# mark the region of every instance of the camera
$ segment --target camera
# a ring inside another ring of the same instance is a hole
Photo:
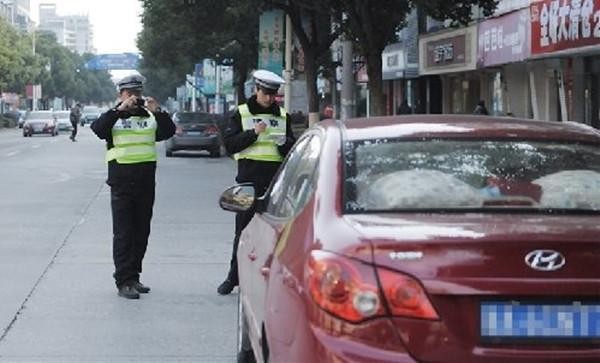
[[[142,98],[140,97],[136,99],[136,104],[134,104],[138,107],[143,107],[145,104],[145,100]]]

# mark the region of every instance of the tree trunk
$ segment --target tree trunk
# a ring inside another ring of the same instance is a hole
[[[234,68],[235,90],[236,88],[237,102],[238,104],[242,104],[246,102],[245,91],[245,84],[248,70],[247,63],[242,61],[243,62],[236,62]]]
[[[315,53],[307,47],[308,48],[304,48],[305,64],[305,73],[307,90],[309,118],[308,121],[308,127],[319,121],[319,102],[317,88],[317,61]]]
[[[382,51],[370,51],[367,55],[367,63],[368,83],[370,99],[370,116],[384,116],[386,113],[386,103],[385,96],[383,92],[382,69],[382,59],[381,57]]]

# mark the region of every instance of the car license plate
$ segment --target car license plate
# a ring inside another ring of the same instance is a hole
[[[202,133],[198,131],[189,131],[188,130],[187,135],[192,136],[198,136]]]
[[[482,302],[480,307],[481,333],[481,338],[552,338],[575,339],[593,339],[600,338],[600,303],[591,303],[576,301],[564,303],[548,304],[541,304],[510,301],[501,302]]]

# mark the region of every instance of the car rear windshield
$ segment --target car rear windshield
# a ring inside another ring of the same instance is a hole
[[[529,210],[550,212],[565,211],[600,212],[600,145],[589,145],[576,143],[527,141],[417,140],[381,139],[346,143],[345,147],[344,190],[345,211],[349,213],[389,211],[453,210],[462,211],[466,209],[491,210]]]
[[[181,113],[176,115],[176,122],[182,124],[198,123],[203,124],[211,124],[215,123],[215,115],[206,113]]]
[[[27,119],[51,119],[52,117],[52,112],[48,112],[31,112],[27,115]]]
[[[100,113],[100,109],[98,107],[92,106],[85,106],[83,109],[82,113],[91,114]]]

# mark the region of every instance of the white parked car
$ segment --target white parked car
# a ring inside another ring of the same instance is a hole
[[[62,110],[64,111],[56,111],[55,110],[54,115],[57,121],[59,131],[60,130],[67,130],[69,131],[73,129],[72,125],[70,121],[70,111]]]

